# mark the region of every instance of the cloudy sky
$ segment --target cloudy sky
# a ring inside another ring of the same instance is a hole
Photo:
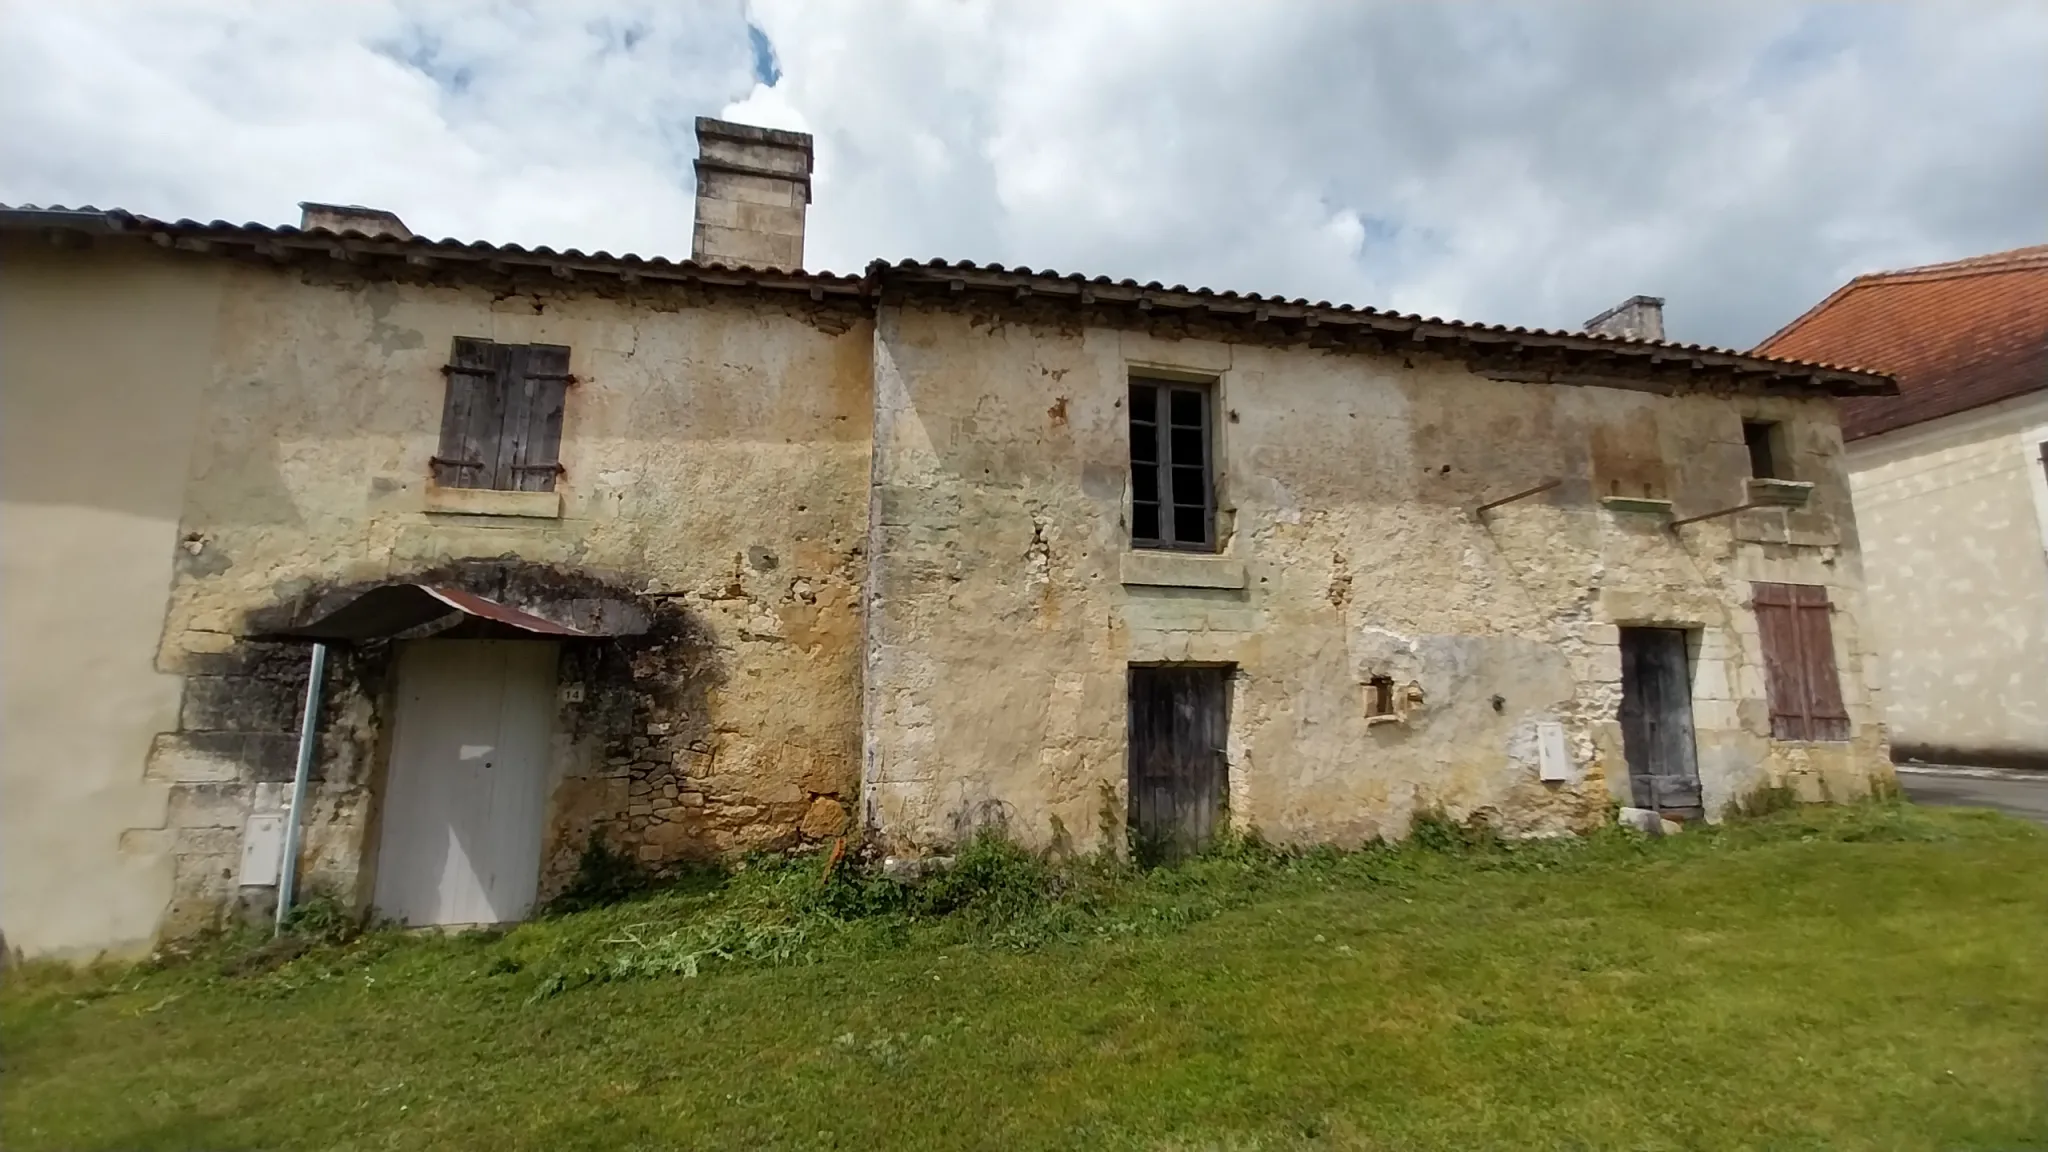
[[[1483,3],[1136,0],[754,0],[750,3],[184,0],[0,1],[0,202],[114,205],[153,215],[292,223],[304,198],[388,207],[426,235],[687,256],[691,229],[693,116],[709,114],[814,132],[818,158],[807,265],[853,272],[873,257],[944,256],[1339,300],[1485,321],[1570,327],[1630,293],[1663,294],[1674,338],[1749,346],[1852,274],[2048,241],[2048,1]]]

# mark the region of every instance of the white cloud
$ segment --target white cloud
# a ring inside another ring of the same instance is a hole
[[[290,221],[298,199],[352,200],[391,208],[427,234],[681,255],[689,250],[691,117],[721,114],[818,136],[809,264],[853,271],[875,256],[965,258],[1368,303],[1483,320],[1567,326],[1636,291],[1667,295],[1674,335],[1725,343],[1753,342],[1853,272],[2048,240],[2048,10],[2025,1],[1911,5],[1382,3],[907,0],[826,5],[800,0],[604,4],[183,2],[41,5],[14,0],[0,44],[0,201],[115,204],[154,214]],[[771,39],[782,76],[771,88],[755,80],[748,19]]]

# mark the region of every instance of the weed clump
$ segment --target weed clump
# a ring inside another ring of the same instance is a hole
[[[544,915],[564,914],[607,906],[627,900],[644,892],[650,887],[651,877],[633,856],[612,846],[598,832],[592,831],[579,857],[577,869],[570,882],[543,910]]]

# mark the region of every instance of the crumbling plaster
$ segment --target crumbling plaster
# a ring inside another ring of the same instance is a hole
[[[653,604],[656,624],[649,636],[565,644],[562,711],[558,720],[542,896],[560,887],[593,829],[654,867],[743,848],[785,846],[838,832],[857,785],[858,610],[869,448],[868,323],[858,312],[647,287],[607,292],[574,285],[375,281],[235,265],[223,291],[204,428],[191,465],[160,667],[187,676],[183,722],[158,737],[150,771],[169,787],[179,875],[169,930],[186,931],[232,900],[240,821],[270,797],[258,784],[288,777],[305,648],[253,640],[259,621],[338,587],[427,575],[492,591],[498,583],[585,583]],[[559,518],[427,512],[450,344],[456,335],[569,346],[574,377],[564,416]],[[390,712],[389,651],[373,645],[350,653],[331,674],[305,876],[311,885],[366,900],[374,858],[375,806]]]
[[[1712,812],[1762,783],[1792,781],[1813,794],[1857,794],[1890,768],[1867,686],[1855,553],[1831,400],[1497,383],[1448,360],[1239,344],[908,304],[884,308],[877,322],[875,489],[871,505],[864,805],[892,851],[928,851],[991,819],[1030,841],[1098,844],[1124,811],[1126,667],[1133,662],[1205,662],[1236,666],[1229,752],[1232,819],[1281,840],[1350,842],[1401,834],[1421,807],[1486,819],[1511,834],[1550,834],[1590,826],[1626,788],[1618,722],[1621,623],[1696,628],[1695,693],[1703,785]],[[1135,371],[1216,380],[1220,552],[1246,566],[1245,588],[1126,586],[1119,579],[1128,534],[1126,381]],[[1772,742],[1748,580],[1827,584],[1854,740],[1836,746]],[[1744,415],[1787,422],[1798,469],[1818,486],[1810,509],[1755,511],[1671,530],[1664,517],[1609,510],[1594,499],[1607,480],[1600,444],[1622,445],[1629,477],[1641,483],[1648,460],[1681,518],[1745,501]],[[1563,785],[1537,782],[1534,725],[1563,723],[1576,763]],[[1384,673],[1404,688],[1401,722],[1367,724],[1364,684]],[[1566,483],[1545,496],[1474,517],[1471,507],[1559,476]]]

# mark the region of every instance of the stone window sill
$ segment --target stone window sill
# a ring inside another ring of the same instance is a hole
[[[559,519],[561,515],[561,495],[557,492],[507,491],[488,489],[454,488],[435,485],[426,488],[424,511],[431,513],[547,519]]]
[[[1228,557],[1167,551],[1133,550],[1122,554],[1119,567],[1120,581],[1123,585],[1241,590],[1248,584],[1244,561]]]
[[[1601,497],[1601,504],[1611,511],[1668,516],[1672,513],[1673,505],[1672,501],[1664,499],[1618,496]]]
[[[1748,492],[1749,502],[1756,505],[1798,507],[1807,504],[1814,486],[1811,482],[1764,478],[1751,478],[1748,482]]]

